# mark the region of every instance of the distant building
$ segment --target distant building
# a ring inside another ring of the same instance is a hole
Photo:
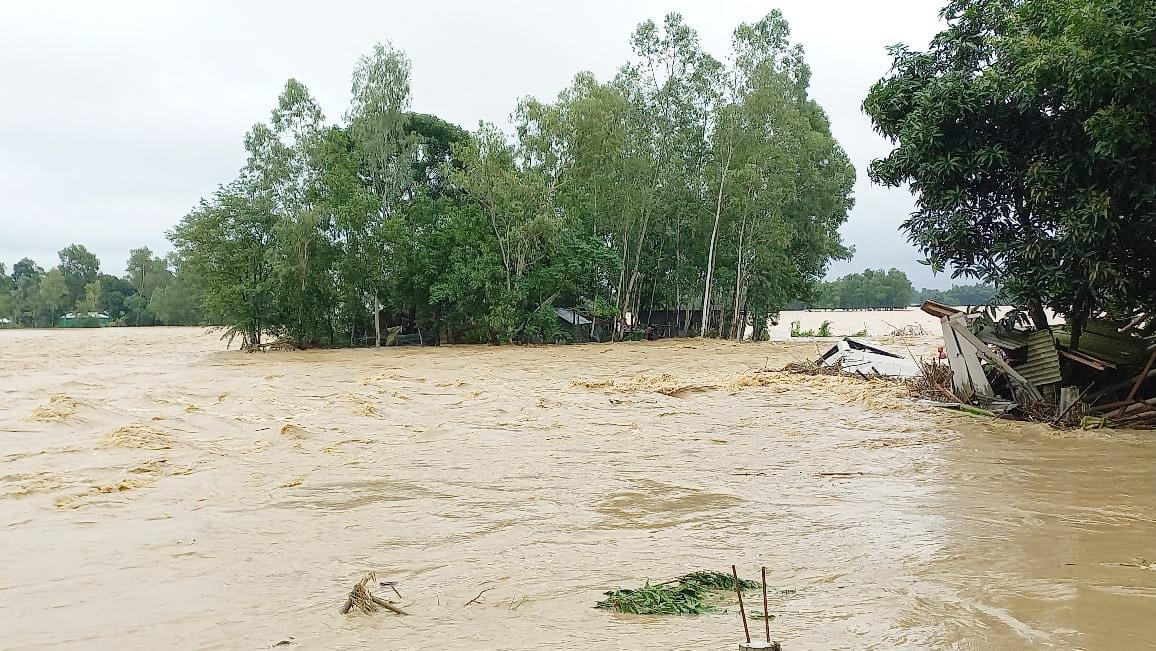
[[[103,327],[108,325],[110,318],[107,314],[100,312],[86,312],[84,313],[67,313],[58,320],[58,327]]]
[[[559,320],[559,325],[562,330],[570,335],[572,341],[576,343],[595,341],[606,341],[604,324],[597,323],[585,316],[569,308],[555,308],[555,312]]]

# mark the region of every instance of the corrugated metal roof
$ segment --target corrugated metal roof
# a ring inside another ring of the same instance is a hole
[[[568,308],[557,308],[556,306],[555,311],[558,317],[573,325],[587,325],[591,324],[591,320],[577,313],[573,310]]]
[[[1058,352],[1055,345],[1055,341],[1050,330],[1042,330],[1028,334],[1027,339],[1027,352],[1026,361],[1013,368],[1029,382],[1037,387],[1062,381]]]
[[[1089,320],[1080,338],[1078,351],[1099,359],[1108,361],[1118,366],[1136,366],[1144,363],[1147,358],[1147,344],[1144,339],[1119,332],[1117,324],[1109,321]],[[1070,346],[1071,334],[1067,326],[1054,327],[1057,341],[1066,348]]]
[[[1014,351],[1022,349],[1027,345],[1027,338],[1023,333],[1011,332],[1004,329],[983,327],[977,331],[976,336],[985,343],[994,345],[1005,350]]]

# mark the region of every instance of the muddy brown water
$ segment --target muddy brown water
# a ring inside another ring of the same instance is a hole
[[[1156,444],[1146,432],[1053,433],[1041,428],[948,415],[910,404],[885,385],[757,373],[814,354],[815,344],[675,341],[534,348],[451,347],[240,354],[199,329],[157,329],[0,332],[0,648],[251,648],[364,649],[733,649],[742,632],[737,614],[676,617],[618,615],[591,608],[605,590],[736,563],[751,578],[768,566],[774,634],[789,649],[940,648],[1151,648],[1156,638],[1156,571],[1143,559],[1156,559]],[[346,592],[367,569],[398,582],[408,616],[338,614]]]

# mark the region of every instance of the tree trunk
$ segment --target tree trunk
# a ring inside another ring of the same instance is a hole
[[[1070,347],[1072,351],[1077,351],[1079,348],[1079,344],[1083,330],[1085,318],[1083,315],[1079,315],[1071,320],[1071,332]]]
[[[1030,316],[1036,329],[1046,329],[1049,327],[1047,315],[1042,306],[1041,302],[1038,299],[1031,302],[1030,307]]]
[[[381,306],[378,298],[375,294],[374,299],[374,313],[375,335],[375,347],[381,347],[381,335],[380,312]]]
[[[721,205],[724,194],[725,181],[733,152],[733,145],[728,151],[727,161],[721,175],[715,215],[709,249],[708,259],[703,301],[703,316],[700,336],[705,337],[708,329],[710,305],[710,296],[712,287],[713,267],[716,250],[717,236],[721,213]]]
[[[743,222],[740,226],[739,240],[736,258],[736,279],[734,295],[732,318],[732,328],[736,328],[738,322],[742,292],[743,274],[742,264],[745,233],[745,218]],[[732,333],[732,338],[741,340],[742,336],[741,329],[736,335]]]
[[[616,306],[618,313],[615,318],[612,333],[612,340],[617,341],[621,340],[625,327],[625,319],[627,308],[625,293],[625,278],[628,255],[628,246],[629,242],[628,233],[623,233],[623,244],[622,265],[617,289],[616,300]]]

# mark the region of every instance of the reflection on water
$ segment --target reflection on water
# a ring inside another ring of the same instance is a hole
[[[619,616],[591,608],[603,590],[706,568],[767,566],[776,591],[771,604],[776,635],[791,648],[1145,648],[1156,638],[1156,499],[1156,447],[1144,433],[1053,434],[1041,428],[932,413],[897,400],[886,388],[793,378],[752,381],[758,370],[813,355],[815,343],[664,342],[544,348],[476,347],[239,354],[197,329],[109,329],[97,331],[0,331],[0,613],[0,648],[266,648],[291,637],[300,648],[732,648],[742,631],[735,615],[661,618]],[[409,617],[339,615],[348,586],[369,568],[399,583]],[[481,603],[463,606],[486,587]]]

